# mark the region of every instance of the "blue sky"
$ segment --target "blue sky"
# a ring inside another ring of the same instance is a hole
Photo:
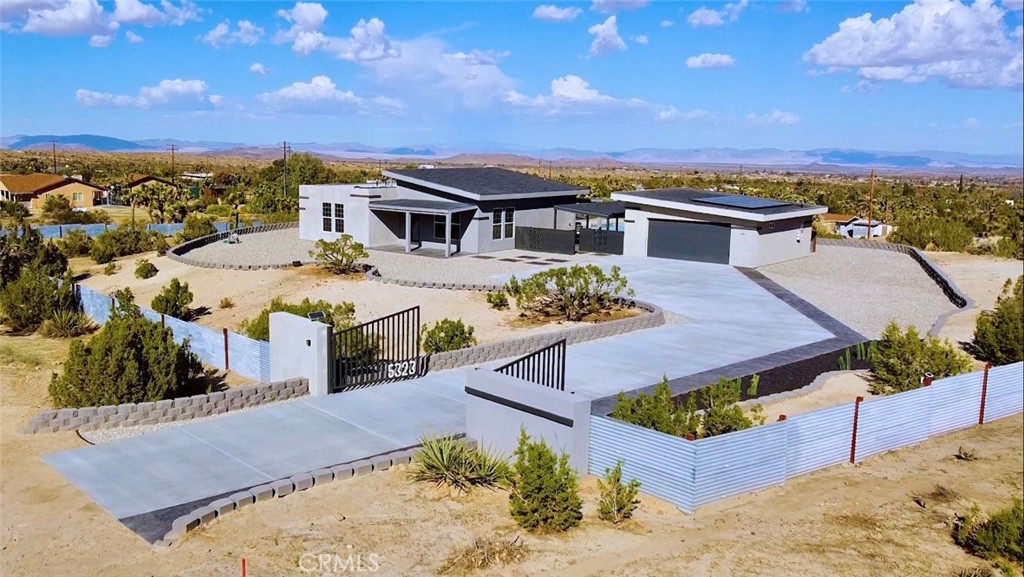
[[[128,139],[169,138],[270,144],[276,142],[358,142],[373,145],[500,143],[532,148],[566,147],[599,150],[720,147],[802,149],[836,147],[897,151],[926,150],[1024,154],[1022,39],[1022,0],[919,0],[915,2],[839,2],[787,1],[679,2],[632,0],[599,0],[587,3],[509,2],[191,2],[187,0],[4,0],[0,5],[0,135],[96,133]]]

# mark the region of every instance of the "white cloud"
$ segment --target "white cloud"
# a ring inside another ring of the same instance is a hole
[[[1007,12],[989,0],[977,0],[968,6],[957,0],[917,0],[889,18],[873,19],[870,13],[840,22],[838,31],[814,46],[804,56],[805,61],[826,67],[828,72],[856,69],[858,76],[865,80],[917,83],[933,78],[944,80],[948,85],[956,87],[1020,89],[1024,83],[1024,51],[1022,26],[1010,30],[1004,19]]]
[[[175,79],[162,81],[156,86],[141,88],[137,95],[118,95],[81,89],[76,91],[76,99],[80,104],[90,107],[145,108],[169,105],[186,105],[190,103],[199,103],[207,101],[207,84],[201,80],[189,80]]]
[[[624,50],[627,48],[625,43],[619,35],[617,27],[616,16],[613,15],[608,17],[603,23],[594,25],[588,29],[588,33],[594,36],[593,40],[590,47],[590,54],[594,56],[602,56],[620,50]]]
[[[654,119],[661,122],[680,120],[687,122],[706,119],[711,116],[708,111],[701,109],[696,109],[682,113],[673,106],[659,110]]]
[[[219,24],[202,37],[202,41],[207,44],[216,47],[220,47],[236,43],[247,45],[251,46],[257,44],[264,33],[264,29],[247,20],[242,20],[237,22],[237,29],[233,33],[230,28],[230,22],[226,21]]]
[[[216,106],[220,106],[223,102],[223,96],[219,95],[209,95],[208,100],[212,105]]]
[[[291,10],[279,9],[276,15],[293,24],[287,31],[279,31],[275,34],[274,42],[279,44],[291,42],[293,51],[302,55],[308,55],[327,43],[327,37],[319,31],[329,13],[318,3],[297,2]]]
[[[637,44],[642,45],[649,45],[649,39],[647,35],[639,35],[632,37],[632,41]]]
[[[297,2],[291,10],[278,10],[277,15],[293,24],[287,31],[278,31],[274,37],[274,42],[280,44],[291,42],[293,52],[300,55],[307,55],[319,50],[326,52],[341,60],[356,61],[370,61],[396,57],[400,56],[400,50],[386,34],[384,22],[377,18],[360,19],[350,31],[350,36],[346,38],[329,36],[320,31],[328,15],[327,11],[318,3]]]
[[[51,36],[96,35],[104,35],[109,34],[117,30],[119,24],[110,21],[106,18],[102,6],[95,0],[70,0],[55,8],[31,8],[27,10],[25,23],[20,31]]]
[[[200,10],[188,0],[183,0],[179,6],[167,0],[160,2],[162,8],[136,0],[115,0],[113,12],[107,12],[98,0],[3,0],[0,4],[0,28],[7,32],[21,32],[52,36],[89,36],[91,46],[106,46],[112,41],[121,24],[139,24],[150,26],[161,24],[182,24],[187,21],[201,19]]]
[[[748,124],[755,125],[793,125],[799,123],[799,117],[792,113],[782,111],[778,109],[772,109],[768,114],[758,115],[752,112],[748,115],[747,120]]]
[[[749,0],[739,0],[738,2],[726,4],[723,9],[718,11],[712,10],[706,7],[702,7],[691,13],[687,20],[690,26],[694,27],[711,26],[721,26],[728,22],[735,22],[743,11],[749,6]]]
[[[188,0],[183,0],[178,6],[167,0],[160,1],[162,9],[152,4],[147,4],[137,0],[115,0],[115,9],[111,16],[114,21],[127,24],[141,24],[147,26],[152,26],[160,24],[171,24],[179,26],[189,21],[201,21],[201,10]]]
[[[267,68],[262,64],[257,62],[250,65],[249,70],[251,72],[258,75],[264,76],[268,74]]]
[[[977,119],[973,117],[969,117],[964,121],[962,125],[963,129],[970,131],[977,131],[981,129],[981,124]]]
[[[143,37],[131,31],[126,31],[125,36],[129,43],[136,44],[142,43],[145,39]]]
[[[564,114],[589,115],[603,112],[628,113],[646,115],[655,120],[665,120],[678,116],[678,112],[671,106],[660,106],[638,98],[621,99],[600,93],[581,77],[574,75],[567,75],[550,81],[550,94],[528,97],[512,89],[504,96],[504,102],[514,107],[548,116]]]
[[[540,5],[533,11],[532,18],[552,22],[566,22],[574,20],[582,14],[583,10],[577,7],[572,7],[560,8],[554,5]]]
[[[114,37],[114,34],[109,34],[107,35],[95,35],[90,38],[89,45],[92,47],[107,47],[112,41]]]
[[[613,14],[620,11],[627,10],[635,10],[646,6],[650,0],[593,0],[591,7],[592,11],[609,14]]]
[[[375,112],[393,113],[402,109],[402,103],[396,99],[385,97],[377,97],[366,100],[350,90],[340,90],[328,76],[319,75],[312,78],[310,82],[296,82],[273,92],[268,92],[258,95],[257,99],[271,110],[317,114],[355,113],[364,114]]]
[[[688,68],[710,68],[714,69],[730,67],[734,65],[735,61],[733,57],[727,54],[708,53],[704,53],[697,56],[693,56],[686,59],[685,63]]]
[[[807,4],[807,0],[784,0],[778,4],[777,9],[778,12],[789,13],[794,13],[809,12],[810,8]]]
[[[195,6],[195,4],[188,0],[184,0],[177,6],[167,0],[161,0],[161,5],[165,15],[164,23],[180,26],[190,21],[202,21],[202,10]]]
[[[1002,4],[1005,9],[1012,11],[1019,11],[1024,10],[1024,0],[1003,0]]]
[[[664,28],[673,27],[675,23],[671,20],[664,20],[660,22],[660,27]]]

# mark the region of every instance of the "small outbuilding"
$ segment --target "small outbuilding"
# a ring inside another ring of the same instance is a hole
[[[679,188],[612,193],[612,199],[625,204],[623,254],[733,265],[737,267],[758,267],[811,255],[812,217],[827,212],[827,207],[732,194],[727,195],[712,191]]]

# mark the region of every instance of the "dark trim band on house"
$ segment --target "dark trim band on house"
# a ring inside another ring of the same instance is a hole
[[[396,200],[381,200],[368,203],[371,210],[380,210],[393,212],[440,215],[457,213],[472,210],[476,210],[476,206],[470,204],[438,200],[404,199]]]
[[[466,386],[465,391],[467,395],[474,396],[509,408],[541,418],[567,427],[573,427],[575,420],[565,417],[527,405],[491,394],[468,386]]]
[[[352,194],[350,195],[352,198],[356,198],[377,199],[382,198],[382,196],[378,194],[379,195],[367,194],[366,195],[360,194]]]

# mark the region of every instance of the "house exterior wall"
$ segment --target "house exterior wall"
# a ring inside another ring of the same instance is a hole
[[[96,199],[100,197],[101,191],[87,185],[71,181],[59,187],[40,194],[31,200],[31,207],[38,209],[43,207],[46,196],[61,196],[67,198],[72,208],[86,208],[95,206]],[[75,199],[76,193],[80,193],[80,200]]]

